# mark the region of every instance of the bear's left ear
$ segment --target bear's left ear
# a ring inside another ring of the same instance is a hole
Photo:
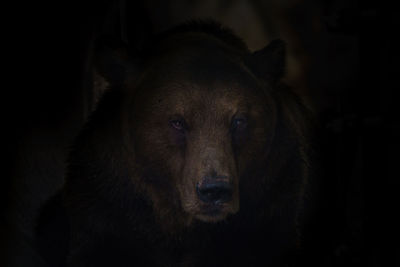
[[[119,39],[108,36],[103,36],[97,40],[96,40],[94,52],[94,65],[96,70],[109,84],[114,85],[119,85],[123,83],[126,78],[128,74],[135,71],[137,67],[130,53],[129,47]]]
[[[286,60],[286,45],[281,39],[277,39],[272,41],[269,45],[262,49],[254,52],[248,57],[246,61],[254,72],[260,77],[270,81],[275,82],[279,80],[285,74]]]

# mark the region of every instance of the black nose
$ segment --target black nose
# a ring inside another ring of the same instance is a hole
[[[217,204],[227,202],[231,200],[232,198],[232,186],[230,183],[223,181],[217,181],[213,182],[204,182],[201,184],[197,184],[197,192],[200,199],[202,201],[206,203],[213,203]]]

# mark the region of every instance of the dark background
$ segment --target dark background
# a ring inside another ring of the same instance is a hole
[[[92,86],[99,83],[99,76],[93,75],[94,49],[97,39],[105,35],[112,36],[133,47],[139,47],[151,32],[157,33],[185,20],[193,18],[213,18],[230,27],[247,42],[251,50],[260,49],[273,39],[280,38],[286,41],[288,50],[288,71],[285,79],[315,112],[317,120],[315,143],[317,163],[314,180],[316,190],[315,212],[308,223],[310,253],[316,266],[391,266],[400,261],[400,251],[397,233],[399,207],[397,197],[399,173],[398,166],[398,151],[399,123],[396,110],[399,75],[399,43],[397,39],[400,14],[393,5],[382,1],[330,0],[264,0],[242,1],[158,0],[142,1],[96,0],[88,1],[62,0],[49,3],[25,3],[21,1],[3,5],[3,71],[5,80],[2,92],[3,110],[5,169],[1,177],[0,266],[41,266],[41,260],[35,252],[33,242],[34,223],[39,209],[46,199],[62,186],[65,161],[69,145],[94,107],[103,87]]]

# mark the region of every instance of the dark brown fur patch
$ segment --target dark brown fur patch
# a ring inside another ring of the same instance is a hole
[[[97,110],[78,139],[71,155],[69,171],[64,191],[66,212],[71,228],[71,265],[86,261],[101,264],[101,258],[117,257],[133,264],[178,266],[188,260],[195,266],[243,266],[262,258],[266,264],[282,260],[297,239],[298,214],[301,208],[308,167],[307,112],[302,103],[275,79],[269,78],[273,71],[262,77],[247,60],[251,55],[241,41],[223,29],[196,25],[178,28],[159,38],[143,56],[139,72],[129,74],[123,84],[110,90],[101,101]],[[224,185],[211,192],[217,201],[206,201],[198,187],[219,186],[221,181]],[[231,195],[223,201],[218,199],[219,189]],[[104,253],[104,248],[109,248],[110,254]],[[269,68],[273,68],[272,62],[267,62]]]

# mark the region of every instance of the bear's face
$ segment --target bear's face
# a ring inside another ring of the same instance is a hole
[[[135,157],[142,170],[141,178],[134,183],[145,183],[155,207],[159,213],[166,213],[166,209],[182,210],[189,220],[195,219],[207,222],[216,222],[224,219],[229,215],[238,212],[240,204],[240,184],[251,178],[248,173],[261,164],[273,137],[275,122],[275,107],[267,89],[263,89],[259,81],[239,59],[232,60],[230,54],[222,50],[202,49],[191,45],[168,52],[165,57],[159,56],[149,64],[147,69],[131,89],[130,120]]]

